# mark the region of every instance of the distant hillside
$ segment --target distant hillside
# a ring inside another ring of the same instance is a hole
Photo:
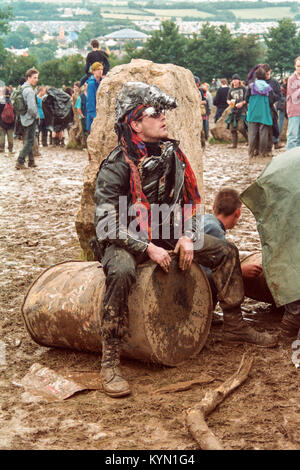
[[[16,20],[32,21],[55,20],[74,21],[83,20],[91,22],[100,17],[111,20],[146,20],[157,19],[161,20],[168,19],[176,20],[213,21],[231,22],[240,21],[275,21],[285,17],[300,21],[300,9],[298,1],[279,1],[275,2],[238,0],[234,1],[222,1],[208,0],[188,1],[168,0],[164,2],[157,0],[132,0],[115,2],[82,0],[64,0],[62,4],[55,0],[48,0],[44,2],[36,0],[0,0],[0,5],[4,7],[10,5],[13,9],[14,15]]]

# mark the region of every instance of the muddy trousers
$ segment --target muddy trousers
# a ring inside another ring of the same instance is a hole
[[[233,147],[237,147],[238,143],[238,132],[240,132],[246,140],[247,142],[248,140],[248,135],[246,127],[243,119],[238,119],[236,127],[234,127],[233,123],[230,123],[229,129],[230,129],[232,136],[232,141]]]
[[[102,261],[103,268],[106,275],[106,290],[102,307],[103,311],[101,328],[102,334],[102,366],[113,364],[119,354],[122,340],[128,329],[128,298],[130,289],[136,280],[136,266],[150,259],[145,253],[139,256],[134,256],[126,250],[111,243],[106,249]],[[194,251],[194,261],[211,269],[213,278],[217,289],[219,302],[223,311],[238,311],[244,297],[244,290],[238,250],[233,244],[218,239],[209,235],[204,235],[204,243],[202,248]],[[169,250],[175,248],[176,241],[164,241],[155,244]]]
[[[5,137],[7,137],[8,149],[11,153],[13,150],[13,137],[14,129],[5,129],[0,126],[0,152],[4,152],[5,146]]]
[[[18,158],[18,162],[23,165],[24,165],[26,157],[27,155],[28,157],[29,162],[33,162],[34,161],[34,157],[33,152],[36,134],[36,129],[37,123],[35,120],[30,126],[26,127],[24,127],[25,131],[25,140],[24,145],[20,153]]]
[[[249,157],[253,157],[259,153],[263,156],[268,153],[268,147],[270,127],[272,130],[272,127],[261,123],[255,122],[248,122],[248,130],[249,150],[248,148]]]

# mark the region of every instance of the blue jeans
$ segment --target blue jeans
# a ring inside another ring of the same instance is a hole
[[[288,120],[288,127],[287,146],[287,150],[291,149],[292,148],[300,146],[300,116],[296,116],[294,117],[290,117]]]

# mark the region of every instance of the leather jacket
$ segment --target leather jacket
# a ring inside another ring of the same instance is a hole
[[[129,166],[126,162],[120,146],[114,149],[102,163],[97,176],[95,192],[95,225],[98,242],[100,246],[100,250],[103,254],[108,243],[114,243],[135,255],[143,253],[147,248],[150,242],[148,236],[143,233],[132,232],[129,224],[135,220],[135,215],[131,216],[126,213],[126,217],[119,217],[119,196],[125,196],[124,201],[127,211],[132,202],[132,197],[130,189],[130,170]],[[182,207],[184,203],[183,198],[185,163],[180,160],[176,153],[179,142],[173,140],[169,140],[165,143],[165,149],[159,158],[164,158],[164,153],[172,153],[173,165],[173,179],[171,195],[168,201],[170,209],[176,205]],[[150,203],[154,203],[158,202],[153,195],[153,184],[151,184],[151,177],[154,182],[159,180],[159,171],[154,171],[150,176],[150,182],[148,171],[144,181],[142,178],[142,185],[143,191]],[[115,224],[109,226],[114,228],[109,234],[102,228],[110,217],[115,219]],[[197,227],[196,221],[192,220],[191,238]],[[99,227],[101,227],[106,236],[99,234]],[[153,232],[153,226],[151,223],[151,228]]]

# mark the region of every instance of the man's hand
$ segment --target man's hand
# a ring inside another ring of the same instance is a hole
[[[243,101],[244,102],[237,103],[236,106],[238,109],[242,108],[244,106],[245,102]]]
[[[183,271],[190,267],[192,263],[194,255],[193,244],[192,240],[186,236],[182,236],[178,241],[175,248],[174,252],[176,255],[179,251],[179,266]]]
[[[259,276],[262,272],[262,267],[261,265],[253,264],[247,264],[249,265],[241,266],[241,268],[243,277],[250,278],[254,278]]]
[[[163,248],[157,246],[152,243],[150,243],[146,251],[150,259],[159,264],[164,271],[168,273],[170,264],[171,262],[171,258],[168,252],[168,251]]]

